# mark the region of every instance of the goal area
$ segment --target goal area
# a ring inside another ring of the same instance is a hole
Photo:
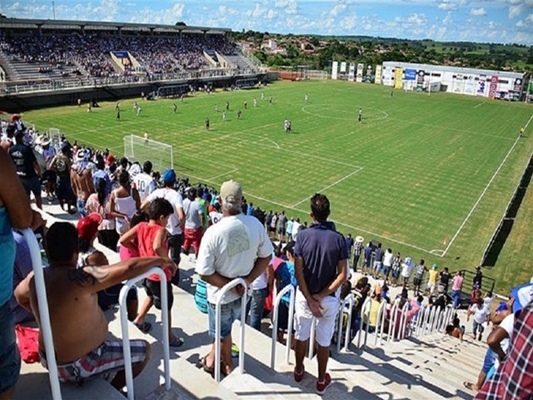
[[[135,135],[129,135],[124,137],[124,156],[132,162],[137,161],[142,165],[145,161],[151,161],[153,166],[153,171],[159,171],[160,173],[169,168],[173,168],[173,149],[172,145],[167,144]]]

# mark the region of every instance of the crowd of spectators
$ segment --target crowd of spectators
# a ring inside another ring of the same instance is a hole
[[[213,68],[204,55],[204,52],[217,52],[230,55],[236,54],[235,45],[228,41],[225,36],[218,34],[203,35],[199,34],[191,34],[156,36],[130,33],[121,35],[102,32],[73,33],[66,31],[58,30],[40,35],[35,32],[20,35],[0,32],[0,50],[12,59],[39,65],[42,71],[46,68],[57,68],[66,72],[66,68],[83,74],[90,78],[106,78],[131,75],[137,73],[144,74],[148,76],[204,69]],[[140,65],[135,67],[136,63],[128,57],[120,59],[124,69],[118,67],[113,63],[110,53],[119,51],[130,53]]]

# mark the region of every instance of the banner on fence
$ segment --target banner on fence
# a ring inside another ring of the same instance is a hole
[[[477,85],[477,89],[476,94],[480,96],[484,96],[485,94],[486,89],[487,85],[486,84],[486,80],[487,76],[485,74],[481,74],[480,73],[479,78]]]
[[[382,71],[382,67],[381,65],[377,65],[376,68],[375,78],[375,82],[373,83],[380,84],[381,84]]]
[[[403,68],[399,67],[396,67],[394,70],[394,85],[395,89],[401,89],[403,85]]]
[[[358,63],[360,64],[357,64],[357,68],[356,81],[358,82],[362,82],[363,78],[363,72],[364,66],[362,63]]]
[[[346,68],[347,64],[346,66],[347,63],[345,62],[341,62],[340,67],[340,72],[342,73],[346,73]]]
[[[338,63],[337,61],[333,61],[332,64],[332,70],[331,79],[336,80],[337,80]]]
[[[405,69],[404,79],[407,80],[412,81],[416,80],[417,76],[417,73],[415,69]]]
[[[489,86],[489,91],[488,96],[492,98],[494,98],[496,94],[496,92],[498,88],[498,76],[496,75],[492,75],[491,78]]]
[[[350,63],[349,68],[348,81],[354,82],[355,69],[355,65],[352,61],[352,63]]]
[[[417,74],[416,81],[416,90],[417,92],[421,92],[424,90],[425,72],[424,70],[419,70]]]

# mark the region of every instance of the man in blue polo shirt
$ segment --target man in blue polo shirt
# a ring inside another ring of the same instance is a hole
[[[295,272],[298,283],[295,308],[296,324],[295,332],[296,342],[295,346],[296,364],[294,371],[294,380],[299,383],[304,377],[304,366],[303,362],[307,348],[307,343],[312,328],[313,318],[317,320],[316,331],[318,370],[318,380],[316,384],[316,390],[318,394],[323,394],[331,382],[331,377],[326,372],[330,345],[335,326],[335,321],[339,303],[337,290],[347,279],[347,271],[346,267],[347,251],[344,237],[336,231],[333,223],[327,220],[330,213],[330,203],[326,196],[318,193],[310,199],[311,213],[314,222],[309,228],[300,232],[294,249],[295,257]]]

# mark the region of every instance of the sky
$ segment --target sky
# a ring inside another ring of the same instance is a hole
[[[51,1],[24,0],[18,1],[0,0],[0,13],[13,18],[28,18],[53,19],[57,19],[172,24],[182,21],[191,26],[224,27],[235,31],[248,30],[286,34],[347,35],[358,35],[416,39],[432,39],[438,41],[460,41],[533,44],[533,0],[321,0],[184,0],[180,1],[164,0],[143,1],[133,0],[59,0]]]

